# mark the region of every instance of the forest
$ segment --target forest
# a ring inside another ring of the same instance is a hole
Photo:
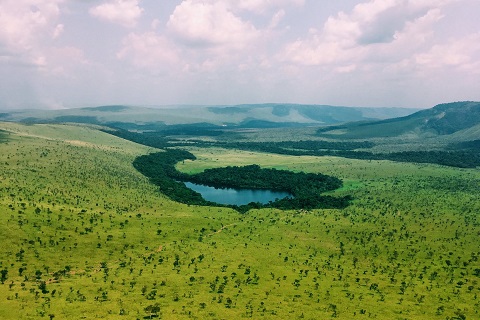
[[[161,148],[179,146],[194,146],[204,148],[212,148],[219,147],[229,149],[234,149],[297,156],[334,156],[365,160],[387,160],[400,162],[423,163],[429,163],[462,168],[474,168],[480,165],[480,149],[476,147],[475,141],[456,144],[454,148],[449,147],[443,150],[409,151],[381,153],[375,153],[367,150],[376,144],[370,141],[325,141],[313,140],[270,142],[219,141],[192,139],[187,141],[175,136],[168,136],[162,131],[141,133],[117,129],[106,131],[106,132],[128,140],[152,147]]]
[[[271,169],[264,169],[257,165],[252,165],[240,167],[236,166],[208,169],[198,174],[190,175],[176,171],[175,163],[187,160],[195,160],[195,156],[188,151],[176,149],[165,149],[165,151],[137,157],[133,163],[134,167],[141,173],[149,178],[151,182],[160,187],[160,191],[171,199],[182,203],[209,206],[213,205],[230,207],[242,213],[246,212],[253,208],[274,208],[286,210],[298,209],[345,208],[353,198],[349,196],[337,197],[321,195],[321,194],[342,187],[342,181],[337,178],[317,173],[318,174]],[[240,189],[265,189],[288,192],[294,196],[270,202],[266,204],[254,203],[239,206],[235,205],[221,205],[204,200],[200,194],[186,187],[181,181],[188,181],[220,188],[230,187]]]

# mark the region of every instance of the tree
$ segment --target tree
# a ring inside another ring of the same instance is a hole
[[[148,313],[149,318],[151,319],[154,317],[158,317],[158,313],[160,312],[160,307],[158,303],[154,303],[156,304],[150,305],[144,308],[144,310],[147,314]]]
[[[49,292],[47,289],[46,283],[45,281],[41,281],[38,286],[42,293],[45,294]]]
[[[4,283],[7,278],[8,270],[6,269],[2,269],[0,272],[1,275],[0,280],[0,281],[3,285]]]

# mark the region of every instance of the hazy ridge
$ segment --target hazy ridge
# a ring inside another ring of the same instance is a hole
[[[419,109],[395,108],[368,108],[319,105],[283,104],[275,104],[259,104],[228,106],[172,106],[160,108],[116,105],[58,110],[24,110],[0,113],[0,120],[7,121],[15,121],[35,123],[52,122],[73,122],[103,124],[118,122],[147,126],[152,124],[159,125],[170,125],[204,123],[220,126],[224,125],[259,127],[271,127],[299,125],[329,125],[355,121],[378,120],[409,115]]]

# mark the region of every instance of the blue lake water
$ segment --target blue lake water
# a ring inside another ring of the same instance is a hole
[[[243,189],[221,188],[217,188],[193,183],[189,182],[185,182],[185,185],[189,188],[201,194],[205,200],[221,204],[234,205],[243,205],[252,202],[258,202],[263,204],[290,196],[292,195],[287,192],[283,192],[259,189]]]

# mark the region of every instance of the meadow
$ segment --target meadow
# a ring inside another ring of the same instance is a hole
[[[177,169],[186,173],[198,173],[208,168],[257,164],[262,167],[331,175],[343,179],[344,187],[330,193],[337,196],[351,195],[354,199],[349,207],[341,209],[283,211],[275,209],[251,210],[243,215],[229,208],[189,206],[169,200],[145,177],[135,170],[132,164],[136,157],[160,150],[129,142],[100,131],[95,127],[64,125],[29,125],[0,123],[0,129],[6,131],[0,138],[0,277],[0,319],[151,319],[240,319],[244,318],[285,319],[480,319],[480,244],[479,197],[480,171],[434,165],[348,159],[333,157],[294,156],[211,148],[186,148],[198,159],[177,164]]]

